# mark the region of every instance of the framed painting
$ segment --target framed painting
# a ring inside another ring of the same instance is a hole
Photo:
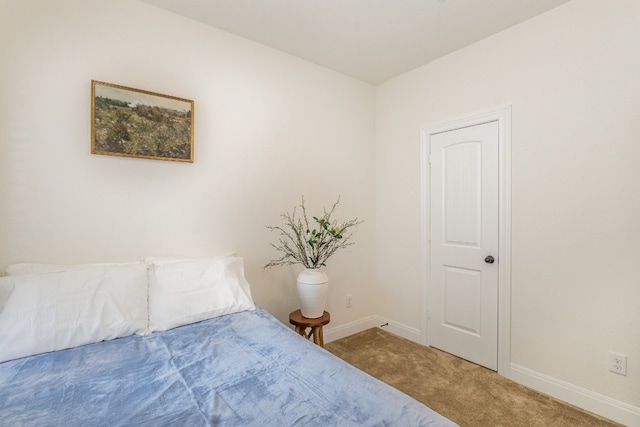
[[[193,162],[194,154],[193,122],[194,110],[194,101],[98,81],[92,80],[91,153],[97,154],[185,162]]]

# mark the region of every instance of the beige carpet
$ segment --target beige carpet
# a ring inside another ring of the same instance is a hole
[[[378,328],[374,328],[324,345],[326,349],[351,364],[411,396],[464,427],[526,426],[530,427],[573,426],[587,427],[594,426],[620,426],[617,424],[564,403],[511,381],[492,371],[433,348],[423,346],[397,336]]]

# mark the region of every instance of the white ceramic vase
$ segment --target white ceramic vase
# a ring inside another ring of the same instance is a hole
[[[325,307],[328,287],[328,278],[325,272],[320,269],[305,268],[297,277],[297,289],[301,307],[302,316],[308,318],[319,318],[323,316]]]

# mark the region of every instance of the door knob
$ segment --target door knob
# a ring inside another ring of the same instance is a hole
[[[487,263],[490,264],[494,263],[495,260],[493,256],[490,255],[488,256],[483,260]]]

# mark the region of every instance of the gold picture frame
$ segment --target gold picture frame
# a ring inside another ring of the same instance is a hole
[[[114,84],[92,80],[91,100],[91,153],[96,154],[184,162],[193,162],[194,156],[194,101]]]

